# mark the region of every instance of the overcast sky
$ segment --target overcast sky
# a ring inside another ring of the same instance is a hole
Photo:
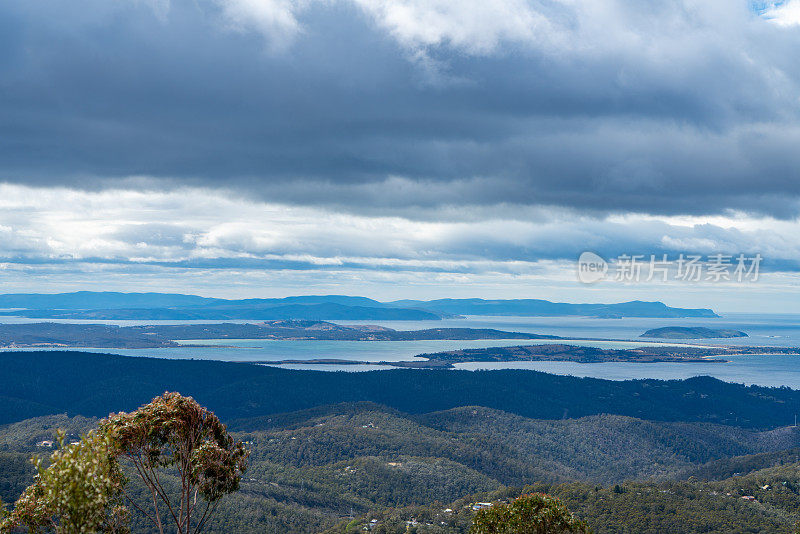
[[[570,301],[662,300],[673,305],[709,306],[724,310],[796,311],[800,289],[800,1],[686,0],[258,0],[6,0],[0,3],[0,276],[0,292],[90,289],[181,291],[216,296],[277,296],[306,293],[347,293],[382,298],[465,296],[546,298]],[[609,259],[625,254],[761,254],[763,274],[756,283],[577,283],[574,260],[587,249]]]

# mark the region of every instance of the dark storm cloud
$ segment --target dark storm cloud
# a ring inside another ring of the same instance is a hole
[[[437,1],[415,3],[420,20],[396,22],[378,1],[311,2],[302,9],[289,2],[237,0],[159,3],[91,0],[39,2],[8,0],[0,10],[0,179],[35,185],[61,185],[98,189],[134,183],[130,177],[146,177],[165,187],[176,184],[232,188],[263,200],[333,206],[355,210],[430,211],[444,205],[562,205],[583,210],[705,214],[732,209],[795,217],[800,193],[800,123],[798,117],[800,66],[787,51],[799,49],[800,27],[766,21],[741,2],[660,1],[652,3],[601,1],[586,3],[499,1],[492,4],[499,18],[472,25],[425,18],[426,8],[453,17],[463,15]],[[507,20],[515,13],[548,21],[530,31]]]

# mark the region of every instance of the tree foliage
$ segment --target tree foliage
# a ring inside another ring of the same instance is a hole
[[[475,516],[470,533],[475,534],[551,534],[584,533],[590,532],[586,523],[575,518],[563,503],[557,498],[541,493],[534,493],[521,496],[508,504],[498,504],[489,508],[481,510]]]
[[[236,442],[215,414],[201,406],[192,398],[168,392],[132,413],[118,413],[101,422],[100,428],[109,437],[114,455],[127,460],[149,490],[152,503],[152,514],[146,507],[131,501],[138,510],[148,515],[160,532],[164,532],[162,512],[172,519],[179,534],[197,533],[201,531],[223,496],[238,490],[241,477],[247,466],[248,451],[241,442]],[[174,474],[180,479],[179,496],[170,495],[163,483],[164,474]]]
[[[102,532],[111,533],[127,532],[128,511],[123,504],[122,493],[125,478],[110,450],[109,440],[99,432],[91,431],[74,444],[64,445],[64,432],[58,432],[59,449],[50,456],[49,466],[44,468],[42,458],[34,458],[33,462],[37,472],[34,484],[25,490],[17,501],[13,510],[0,524],[0,532],[10,532],[17,528],[27,528],[30,532],[49,531],[53,530],[59,534],[72,534]]]

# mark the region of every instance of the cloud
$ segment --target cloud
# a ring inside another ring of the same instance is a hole
[[[176,291],[230,297],[274,296],[315,293],[360,294],[387,299],[454,297],[518,298],[522,296],[572,301],[612,301],[659,298],[673,305],[721,307],[751,310],[757,301],[769,302],[769,311],[794,309],[800,268],[800,222],[735,214],[724,216],[591,215],[571,209],[539,208],[475,211],[468,217],[449,217],[443,220],[415,219],[385,214],[350,214],[318,207],[263,202],[214,189],[185,187],[169,191],[142,189],[84,191],[64,188],[33,188],[16,185],[0,185],[0,283],[6,292],[87,290]],[[668,255],[673,260],[680,254],[763,254],[762,279],[751,287],[716,284],[624,284],[609,282],[588,289],[575,281],[575,260],[585,249],[594,251],[611,260],[623,254]]]
[[[222,16],[232,29],[240,31],[257,31],[264,35],[274,50],[282,50],[289,46],[294,39],[302,30],[301,26],[295,16],[295,10],[299,3],[291,0],[217,0],[222,9]]]
[[[666,0],[645,3],[623,0],[499,0],[484,2],[329,0],[173,0],[169,3],[53,0],[48,5],[12,0],[0,4],[0,180],[11,183],[96,190],[148,187],[166,191],[182,187],[211,188],[272,202],[368,215],[383,214],[430,220],[467,216],[475,211],[562,207],[591,213],[720,214],[738,211],[793,220],[800,208],[800,120],[800,66],[787,51],[800,47],[798,28],[774,24],[775,13],[795,5],[787,2],[760,16],[746,2]]]
[[[278,0],[217,0],[222,9],[222,17],[237,30],[259,32],[266,40],[286,46],[303,30],[302,16],[305,11],[335,4],[358,9],[399,44],[410,51],[417,52],[437,47],[455,48],[472,55],[485,55],[493,53],[504,43],[518,43],[532,46],[553,39],[559,31],[551,21],[546,11],[571,10],[567,2],[555,2],[556,10],[552,3],[520,0],[500,0],[451,2],[440,0],[306,0],[302,1]]]
[[[584,250],[594,250],[609,259],[624,254],[762,254],[769,264],[800,271],[800,223],[744,216],[724,217],[712,220],[630,215],[598,218],[568,210],[538,209],[523,216],[491,214],[472,220],[430,221],[383,215],[350,215],[319,208],[263,203],[233,196],[221,197],[212,190],[185,188],[176,192],[124,191],[85,192],[60,189],[34,190],[23,186],[0,186],[0,261],[24,264],[86,262],[97,264],[147,264],[186,268],[304,270],[338,269],[407,272],[531,274],[549,262],[573,261]]]
[[[465,0],[461,2],[449,2],[445,0],[352,0],[366,12],[401,45],[413,50],[443,46],[451,47],[476,55],[485,55],[496,51],[503,42],[522,43],[533,45],[547,40],[555,32],[551,22],[541,10],[543,4],[518,0]]]
[[[763,17],[780,26],[796,26],[800,25],[800,2],[789,0],[785,0],[778,2],[773,2],[763,9]]]

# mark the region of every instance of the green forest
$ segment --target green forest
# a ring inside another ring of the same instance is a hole
[[[386,371],[355,373],[289,370],[246,363],[194,360],[174,360],[67,351],[0,352],[0,425],[32,417],[62,413],[102,417],[113,411],[132,410],[167,390],[191,395],[226,421],[297,411],[327,404],[369,401],[411,414],[427,413],[465,406],[481,406],[536,419],[557,420],[603,414],[615,414],[657,421],[705,422],[757,429],[768,429],[793,424],[795,415],[800,413],[800,392],[787,388],[770,388],[727,383],[708,377],[666,381],[658,380],[615,381],[554,375],[524,370],[472,371],[399,369]]]
[[[526,492],[544,492],[558,497],[596,532],[790,532],[800,518],[800,432],[793,427],[760,430],[698,422],[658,422],[611,414],[554,420],[534,419],[484,407],[471,406],[420,414],[410,414],[369,402],[332,404],[283,414],[230,420],[227,428],[250,449],[249,467],[238,492],[225,498],[206,531],[213,532],[362,532],[365,525],[372,525],[372,532],[467,533],[478,502],[505,502]],[[60,414],[23,420],[0,427],[0,499],[11,503],[32,480],[33,469],[28,459],[32,454],[45,455],[52,450],[40,444],[53,438],[56,428],[65,430],[69,441],[97,425],[98,418]],[[150,524],[134,521],[134,532],[153,532]]]

